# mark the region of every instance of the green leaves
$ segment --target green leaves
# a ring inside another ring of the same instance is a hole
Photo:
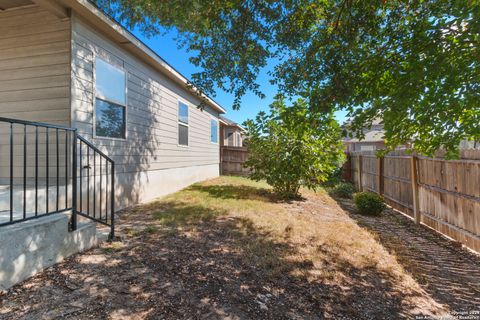
[[[266,64],[268,59],[273,56],[271,36],[271,31],[266,19],[276,19],[281,11],[281,6],[274,1],[219,1],[175,0],[167,1],[145,0],[97,0],[96,3],[132,30],[135,26],[148,36],[159,34],[166,29],[175,28],[178,34],[178,45],[197,55],[189,61],[204,71],[193,74],[192,80],[196,87],[213,96],[217,87],[235,96],[233,108],[238,109],[241,103],[241,98],[249,91],[253,92],[260,97],[264,97],[256,80],[258,73]]]
[[[313,189],[317,188],[344,160],[340,129],[332,114],[316,113],[311,112],[306,102],[300,99],[291,106],[286,106],[283,96],[278,95],[270,107],[270,113],[259,112],[255,120],[247,120],[244,124],[246,131],[247,143],[249,147],[249,157],[245,165],[253,169],[252,178],[256,180],[266,180],[281,197],[289,198],[297,196],[300,186],[304,186]]]
[[[263,98],[256,78],[268,61],[278,61],[270,78],[286,97],[301,97],[308,102],[311,113],[322,112],[328,114],[337,110],[348,110],[353,120],[351,129],[361,136],[362,129],[369,126],[375,117],[383,120],[388,148],[409,143],[420,153],[431,155],[438,149],[444,149],[453,157],[461,140],[480,139],[479,124],[480,112],[480,5],[478,1],[454,0],[397,1],[312,0],[276,1],[270,0],[222,1],[175,0],[171,1],[137,0],[97,0],[98,4],[108,10],[129,27],[138,27],[147,35],[158,34],[164,28],[175,28],[179,34],[179,44],[196,53],[191,62],[204,71],[193,75],[193,83],[211,96],[217,87],[234,95],[234,108],[240,108],[242,96],[250,91]]]

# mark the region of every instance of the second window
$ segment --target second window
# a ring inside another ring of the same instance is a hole
[[[187,104],[180,102],[179,101],[178,112],[178,144],[184,146],[188,146],[189,117],[188,106]]]

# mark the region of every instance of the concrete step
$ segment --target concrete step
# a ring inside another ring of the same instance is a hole
[[[10,220],[10,186],[0,186],[0,223],[7,222]],[[23,219],[24,199],[24,195],[23,186],[14,186],[13,191],[13,219],[18,220]],[[26,218],[35,216],[35,205],[36,193],[34,187],[28,187],[25,194],[26,196]],[[38,206],[37,213],[40,215],[47,213],[47,189],[44,185],[38,188]],[[50,186],[48,189],[48,212],[56,211],[57,207],[57,193],[56,186]],[[58,199],[58,207],[60,211],[66,208],[66,203],[65,186],[59,186]],[[71,190],[69,190],[69,203],[71,200]],[[67,206],[71,206],[70,202]]]
[[[57,190],[56,185],[51,185],[47,188],[44,184],[38,186],[37,214],[40,215],[47,213],[47,190],[48,189],[48,213],[57,211]],[[23,185],[14,185],[13,190],[13,220],[22,220],[24,217],[24,192]],[[6,185],[0,185],[0,223],[10,222],[10,186]],[[72,186],[68,185],[68,190],[66,190],[65,185],[59,185],[58,192],[58,209],[61,211],[72,206],[71,200],[72,190]],[[35,217],[36,191],[34,186],[29,185],[26,189],[26,211],[25,218]],[[78,208],[86,212],[88,207],[93,215],[94,200],[93,185],[90,189],[90,197],[88,197],[88,192],[85,181],[82,196],[82,203],[80,206],[80,196],[77,197]],[[102,203],[100,203],[99,189],[97,185],[96,200],[96,208],[97,216],[100,211],[105,212],[105,208],[109,207],[104,189],[102,196]],[[68,198],[68,207],[66,202]]]
[[[70,217],[70,213],[66,212],[47,216],[7,226],[0,228],[0,280],[0,291],[5,290],[18,283],[32,276],[43,269],[61,261],[67,257],[76,253],[92,248],[102,242],[105,238],[103,231],[97,233],[96,224],[92,221],[80,219],[78,225],[78,230],[71,232],[68,231],[68,224]]]

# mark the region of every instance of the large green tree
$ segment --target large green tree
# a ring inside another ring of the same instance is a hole
[[[268,61],[277,63],[271,78],[285,95],[304,97],[313,112],[330,112],[334,110],[348,110],[353,119],[351,126],[356,135],[362,135],[362,128],[368,127],[374,118],[382,118],[385,127],[387,144],[391,147],[409,142],[421,153],[432,154],[441,147],[454,155],[461,140],[470,139],[480,140],[480,68],[480,3],[475,0],[369,0],[284,0],[280,1],[260,0],[217,1],[182,0],[163,1],[145,0],[96,0],[99,5],[129,27],[141,29],[147,35],[158,34],[169,27],[178,30],[178,43],[195,52],[191,62],[203,70],[193,76],[193,83],[210,95],[216,86],[235,95],[234,107],[238,108],[245,93],[250,90],[263,97],[255,77]]]

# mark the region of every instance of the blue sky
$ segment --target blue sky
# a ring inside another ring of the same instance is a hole
[[[267,110],[274,97],[277,92],[276,87],[269,83],[268,71],[272,69],[274,65],[270,64],[259,74],[257,81],[261,86],[261,91],[267,96],[263,100],[250,92],[243,97],[240,110],[233,110],[232,106],[234,98],[233,95],[228,94],[219,89],[216,92],[216,96],[211,97],[227,110],[226,117],[240,124],[248,118],[254,118],[257,113],[262,110]],[[164,35],[151,38],[147,38],[137,31],[132,31],[135,35],[181,73],[189,79],[193,73],[200,71],[187,60],[195,53],[188,53],[183,49],[178,49],[174,39],[175,33],[171,32]],[[342,122],[345,118],[345,112],[338,112],[336,115],[338,120]]]

